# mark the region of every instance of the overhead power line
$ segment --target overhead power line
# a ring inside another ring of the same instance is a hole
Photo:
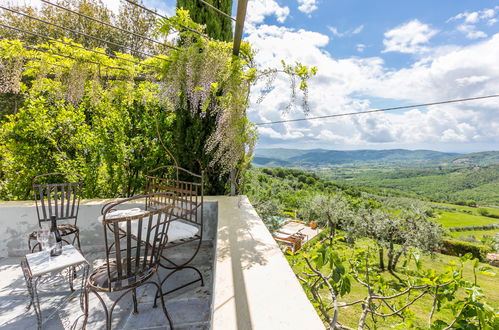
[[[226,17],[234,21],[236,21],[236,19],[224,12],[218,8],[203,0],[197,0],[199,1],[206,6],[214,10],[218,13],[225,17]]]
[[[0,23],[0,27],[8,28],[19,32],[28,34],[63,44],[73,47],[96,53],[97,54],[103,55],[114,58],[126,61],[132,63],[140,65],[157,69],[157,67],[155,66],[146,64],[132,60],[122,57],[115,55],[110,55],[104,52],[100,52],[96,50],[85,47],[70,43],[57,39],[40,34],[33,32],[28,31],[15,27],[14,27]]]
[[[293,122],[306,121],[320,119],[339,117],[357,115],[372,113],[398,110],[429,106],[463,102],[477,100],[495,98],[499,97],[499,94],[496,95],[491,95],[475,97],[469,98],[457,99],[427,103],[413,105],[394,107],[378,109],[365,111],[344,113],[329,115],[313,117],[303,118],[284,120],[264,122],[260,123],[256,123],[257,126],[268,125],[282,123]]]
[[[135,36],[156,44],[167,47],[172,49],[179,50],[179,48],[173,46],[168,44],[157,41],[146,36],[141,35],[131,31],[129,31],[120,27],[115,26],[106,22],[84,14],[70,9],[62,6],[58,4],[50,2],[46,0],[40,0],[45,3],[66,11],[87,19],[91,20],[105,26],[118,30],[122,32],[131,34]]]
[[[0,10],[1,9],[26,17],[30,19],[35,20],[44,24],[50,25],[61,29],[66,30],[75,34],[82,35],[89,38],[102,42],[126,49],[132,52],[136,52],[141,54],[145,56],[157,58],[165,61],[169,61],[167,59],[161,58],[151,54],[134,49],[130,47],[119,44],[114,42],[90,35],[86,33],[82,32],[50,22],[46,21],[30,15],[11,9],[6,7],[0,6]]]

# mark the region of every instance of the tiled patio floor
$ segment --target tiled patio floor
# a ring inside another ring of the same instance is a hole
[[[209,329],[211,323],[213,292],[213,245],[207,242],[203,244],[198,254],[192,264],[203,273],[205,284],[202,288],[199,282],[167,295],[166,300],[167,308],[173,321],[175,329]],[[33,309],[26,311],[29,299],[23,275],[20,266],[20,258],[5,258],[0,260],[0,329],[36,329],[36,317]],[[79,301],[80,275],[75,281],[75,292],[70,292],[66,277],[59,275],[53,275],[43,279],[38,288],[43,319],[43,329],[69,329],[74,325],[77,329],[81,328],[83,319]],[[131,293],[120,300],[113,313],[113,329],[168,329],[168,323],[159,304],[158,308],[152,308],[155,290],[154,285],[147,285],[138,290],[139,306],[139,314],[133,315],[132,311],[133,307]],[[90,298],[90,310],[87,329],[105,329],[105,319],[104,312],[96,296],[91,293]],[[181,283],[189,282],[194,276],[194,270],[184,270],[173,275],[162,288],[167,290]],[[101,263],[103,255],[95,253],[87,253],[85,257],[94,265]],[[186,256],[186,250],[193,248],[187,244],[175,251],[169,251],[170,256]],[[120,292],[111,294],[101,294],[109,308]],[[160,277],[164,278],[168,274],[168,270],[160,269]]]

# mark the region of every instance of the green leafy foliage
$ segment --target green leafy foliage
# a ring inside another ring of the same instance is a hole
[[[414,311],[423,299],[427,303],[425,308],[427,328],[434,329],[494,329],[499,321],[497,309],[484,302],[484,293],[477,281],[477,275],[495,276],[490,267],[483,266],[469,254],[464,255],[456,263],[446,266],[444,271],[439,272],[425,267],[417,250],[413,250],[404,261],[405,268],[400,272],[400,280],[396,282],[388,281],[378,269],[372,256],[376,254],[376,250],[370,247],[358,247],[346,250],[338,240],[334,246],[321,244],[310,245],[306,251],[291,254],[288,258],[307,293],[326,324],[331,328],[348,329],[353,325],[359,328],[421,328],[417,325],[426,321],[417,319]],[[472,269],[473,279],[469,280],[464,274],[465,264]],[[343,314],[352,308],[357,308],[358,313],[344,318]],[[356,295],[351,297],[355,285]],[[450,316],[442,318],[443,313]]]
[[[447,254],[455,256],[461,256],[470,253],[473,257],[478,259],[482,261],[485,261],[487,254],[493,251],[491,247],[479,244],[461,241],[453,240],[443,240],[442,245],[442,251]]]
[[[1,172],[0,199],[30,199],[31,179],[37,175],[50,172],[73,172],[83,176],[85,183],[84,197],[106,197],[129,196],[143,191],[145,174],[151,169],[168,161],[158,139],[157,125],[166,129],[158,137],[164,141],[172,140],[168,130],[171,126],[173,115],[169,110],[168,103],[161,101],[158,86],[147,81],[137,83],[121,79],[108,80],[105,86],[101,84],[100,78],[91,74],[96,64],[59,57],[58,66],[45,65],[34,60],[30,69],[24,72],[22,85],[23,101],[17,113],[8,115],[0,130]],[[50,42],[39,46],[84,59],[92,57],[94,62],[100,58],[103,65],[129,67],[128,75],[135,75],[139,71],[132,66],[104,56],[99,57],[82,50],[76,52],[72,47]],[[31,58],[39,57],[54,62],[46,53],[22,50],[18,53]],[[72,77],[68,68],[76,66],[85,75]],[[4,50],[16,42],[3,40],[1,45]],[[123,70],[113,69],[117,76],[124,76]]]

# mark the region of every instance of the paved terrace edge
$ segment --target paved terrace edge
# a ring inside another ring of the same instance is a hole
[[[216,265],[214,281],[214,304],[213,329],[256,329],[260,330],[267,329],[321,329],[325,328],[279,247],[249,201],[247,196],[221,197],[207,197],[205,201],[218,201],[218,221],[216,255]]]

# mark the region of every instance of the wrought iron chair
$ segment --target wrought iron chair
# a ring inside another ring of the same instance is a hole
[[[39,228],[41,228],[43,223],[51,221],[51,216],[56,215],[57,227],[64,242],[68,244],[76,245],[81,250],[79,234],[79,229],[77,225],[77,221],[83,181],[81,176],[77,174],[61,173],[49,173],[37,176],[32,181],[32,188],[34,192]],[[41,248],[40,244],[37,241],[36,232],[29,234],[28,245],[30,252],[34,252],[36,247]],[[64,178],[70,176],[78,177],[79,181],[73,182],[64,182]],[[32,247],[32,241],[36,242]],[[73,236],[72,240],[67,237]]]
[[[96,268],[88,278],[85,294],[85,317],[83,327],[85,328],[88,317],[88,301],[90,292],[94,293],[104,308],[106,319],[106,328],[111,330],[112,320],[112,314],[117,303],[128,293],[132,293],[134,308],[134,314],[138,314],[138,304],[136,294],[136,289],[141,286],[151,284],[157,287],[156,296],[160,296],[163,310],[171,329],[173,329],[172,321],[165,304],[158,274],[158,268],[162,251],[168,239],[167,234],[171,222],[173,207],[169,202],[171,194],[164,192],[136,196],[119,201],[107,204],[102,209],[102,219],[106,252],[106,260],[104,264]],[[146,208],[134,214],[124,215],[119,213],[116,209],[125,207],[124,202],[146,200]],[[124,291],[112,305],[109,311],[99,292],[108,292]],[[158,281],[151,279],[156,274]],[[156,298],[153,307],[157,307]]]
[[[149,193],[163,191],[167,191],[172,192],[172,203],[174,207],[172,223],[170,228],[169,239],[161,256],[160,266],[171,271],[162,281],[161,286],[174,274],[182,270],[190,269],[197,273],[196,279],[169,290],[164,293],[165,295],[195,283],[200,282],[204,287],[204,281],[202,273],[195,267],[190,264],[199,252],[201,246],[203,234],[203,210],[204,188],[204,171],[199,175],[177,166],[167,165],[155,169],[149,172],[147,176],[147,184],[146,191]],[[168,254],[168,249],[174,248],[187,243],[192,243],[191,253],[188,253],[185,259],[180,261],[171,259]]]

